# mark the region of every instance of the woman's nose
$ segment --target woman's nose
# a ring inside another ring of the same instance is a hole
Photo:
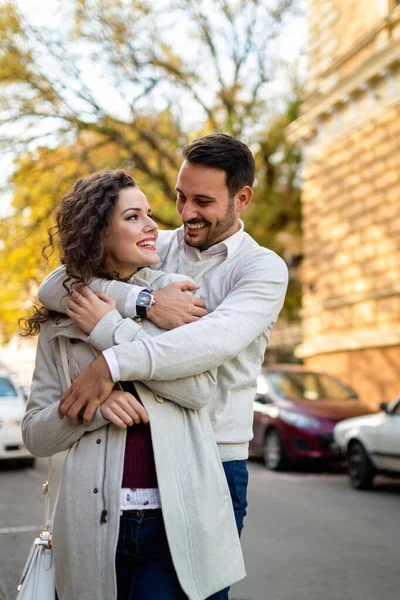
[[[145,229],[148,230],[158,230],[158,225],[152,218],[148,216],[147,219],[147,221],[145,225]]]

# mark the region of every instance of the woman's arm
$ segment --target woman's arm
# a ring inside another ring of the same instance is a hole
[[[61,382],[51,344],[48,340],[44,327],[42,327],[39,338],[36,356],[36,361],[31,390],[25,415],[22,424],[22,434],[25,445],[34,456],[50,456],[68,449],[87,432],[96,430],[110,423],[110,421],[104,418],[99,409],[96,411],[94,419],[89,427],[81,425],[77,426],[72,424],[70,419],[60,419],[58,411],[60,398],[67,385],[65,381]]]
[[[35,456],[49,456],[68,449],[80,439],[85,433],[94,431],[111,423],[119,428],[123,429],[136,424],[149,422],[147,412],[141,403],[130,393],[120,390],[114,390],[97,411],[90,426],[74,425],[70,419],[61,419],[58,412],[59,400],[63,390],[68,385],[65,381],[61,383],[52,348],[42,327],[39,339],[36,357],[36,362],[31,391],[22,425],[22,433],[24,442],[29,451]]]

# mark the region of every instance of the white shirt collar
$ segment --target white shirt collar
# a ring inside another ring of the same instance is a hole
[[[233,255],[242,243],[244,232],[244,224],[241,219],[239,221],[240,227],[238,231],[222,241],[212,246],[206,250],[202,251],[196,248],[189,246],[184,242],[185,255],[192,261],[199,261],[211,256],[224,253],[227,258]],[[184,228],[182,225],[178,230],[177,234],[179,242],[183,241],[184,235]]]

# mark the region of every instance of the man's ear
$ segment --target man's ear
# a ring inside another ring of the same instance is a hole
[[[235,195],[236,205],[236,209],[239,214],[245,211],[250,203],[253,195],[253,189],[249,186],[245,186]]]

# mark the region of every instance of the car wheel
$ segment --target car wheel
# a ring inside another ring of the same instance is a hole
[[[35,465],[36,459],[34,458],[24,458],[26,459],[21,459],[19,462],[20,466],[24,468],[33,468]]]
[[[347,454],[348,471],[351,484],[355,489],[368,490],[372,488],[374,476],[375,476],[375,470],[371,461],[366,451],[360,442],[354,441],[349,447]]]
[[[266,466],[269,470],[276,471],[282,470],[285,467],[287,460],[282,441],[279,432],[275,429],[270,429],[265,436],[264,447],[264,461]]]

